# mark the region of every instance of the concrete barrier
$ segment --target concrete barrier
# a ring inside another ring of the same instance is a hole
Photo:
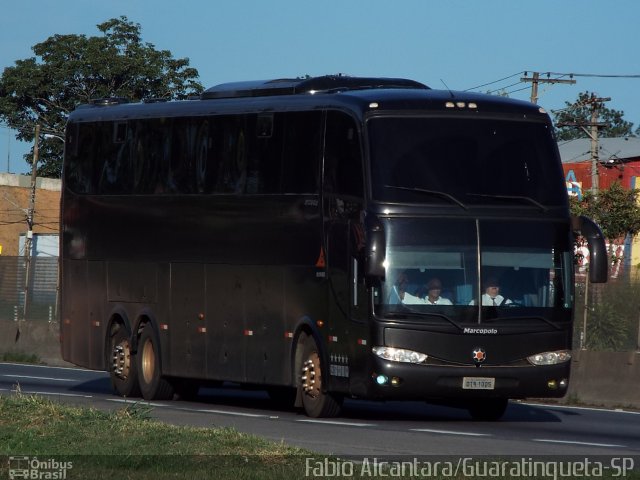
[[[640,408],[640,352],[604,352],[577,350],[573,353],[571,378],[568,393],[562,401],[563,403],[574,402],[598,406],[630,408]]]
[[[55,366],[74,366],[62,360],[59,341],[59,325],[57,321],[49,322],[44,320],[32,321],[27,321],[21,320],[17,321],[4,319],[0,321],[0,354],[7,353],[17,355],[23,354],[30,355],[36,355],[44,364]]]
[[[568,394],[558,402],[563,404],[576,403],[593,406],[616,407],[640,409],[640,352],[601,352],[578,350],[573,352],[572,374]],[[61,359],[59,343],[59,327],[57,322],[37,321],[17,321],[0,319],[0,353],[11,352],[37,355],[46,364],[56,366],[73,366]]]

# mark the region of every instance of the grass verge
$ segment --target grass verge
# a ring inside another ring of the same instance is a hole
[[[0,354],[0,361],[4,362],[13,363],[41,364],[42,362],[38,355],[34,354],[30,354],[19,351],[8,351]]]
[[[268,479],[299,478],[304,475],[305,458],[312,456],[310,452],[242,433],[230,428],[200,428],[172,426],[150,419],[148,409],[138,403],[113,412],[105,412],[90,408],[81,408],[62,405],[39,396],[17,394],[0,398],[0,455],[4,456],[0,470],[0,478],[8,478],[8,468],[30,468],[30,463],[37,458],[48,478],[134,479],[138,480],[151,479],[213,478],[220,479]],[[19,461],[28,457],[27,463]]]

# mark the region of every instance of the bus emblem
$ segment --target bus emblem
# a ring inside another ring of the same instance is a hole
[[[486,358],[486,353],[484,349],[480,347],[477,348],[472,351],[472,357],[474,362],[478,365],[484,362]]]

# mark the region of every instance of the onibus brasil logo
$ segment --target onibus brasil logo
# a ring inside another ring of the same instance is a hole
[[[36,457],[20,456],[10,456],[8,462],[9,480],[20,479],[55,480],[63,480],[67,479],[67,472],[73,468],[73,462],[69,461],[59,461],[51,458],[43,460]]]

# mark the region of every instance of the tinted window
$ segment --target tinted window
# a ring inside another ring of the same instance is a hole
[[[257,114],[225,115],[202,117],[158,118],[108,122],[83,123],[69,128],[70,140],[78,149],[68,149],[65,168],[66,185],[78,193],[111,194],[250,194],[312,193],[317,191],[322,132],[322,111]]]
[[[314,193],[318,191],[319,163],[321,156],[322,122],[322,114],[319,110],[315,112],[292,112],[284,114],[285,123],[284,148],[282,159],[282,193]]]
[[[354,120],[346,114],[339,112],[328,112],[327,117],[325,145],[325,178],[324,189],[328,192],[362,197],[363,192],[363,182],[361,150],[358,130]]]
[[[452,202],[443,193],[451,195],[465,204],[502,203],[509,201],[532,204],[527,198],[548,205],[565,205],[567,201],[562,170],[549,124],[495,119],[399,117],[372,118],[368,123],[371,153],[372,191],[374,198],[386,201],[429,203]]]

